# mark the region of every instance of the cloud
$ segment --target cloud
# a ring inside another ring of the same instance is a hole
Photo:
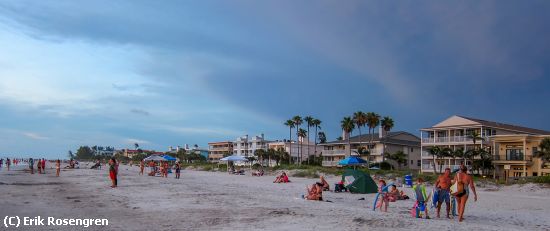
[[[144,140],[132,138],[127,138],[123,140],[123,143],[132,145],[136,143],[140,145],[147,144],[151,144],[151,142]]]
[[[136,114],[140,115],[149,116],[150,114],[149,112],[142,109],[131,109],[130,112]]]
[[[32,132],[22,132],[23,135],[29,138],[37,140],[46,140],[51,138],[44,136],[43,136],[39,134]]]

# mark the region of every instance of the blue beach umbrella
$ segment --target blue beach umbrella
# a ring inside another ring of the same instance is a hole
[[[367,163],[367,161],[359,157],[355,156],[351,156],[349,157],[344,159],[338,162],[339,165],[346,166],[352,166],[363,165]]]
[[[173,157],[168,155],[163,155],[165,156],[161,156],[168,161],[176,161],[177,159]]]

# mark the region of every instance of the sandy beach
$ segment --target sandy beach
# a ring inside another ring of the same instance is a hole
[[[72,218],[108,218],[109,225],[104,227],[89,226],[86,230],[271,230],[480,230],[550,230],[550,189],[536,185],[510,186],[498,188],[479,188],[479,202],[469,201],[464,222],[460,224],[455,220],[433,218],[429,220],[411,218],[408,211],[414,202],[410,200],[391,203],[388,213],[372,211],[374,194],[324,193],[323,198],[332,202],[316,202],[299,199],[304,192],[306,185],[313,183],[317,180],[291,177],[292,182],[287,184],[272,184],[273,176],[255,177],[248,175],[230,175],[225,173],[183,170],[181,180],[174,179],[173,173],[167,178],[144,176],[138,176],[138,167],[120,166],[119,187],[111,190],[107,169],[91,170],[83,163],[80,169],[63,169],[60,177],[55,177],[55,170],[48,167],[46,175],[32,174],[21,171],[0,169],[0,217],[13,216]],[[26,227],[16,230],[82,230],[82,227],[53,226]],[[328,177],[329,182],[332,186],[338,177]],[[411,189],[405,189],[408,195],[412,195]],[[435,217],[434,212],[430,211],[430,216]]]

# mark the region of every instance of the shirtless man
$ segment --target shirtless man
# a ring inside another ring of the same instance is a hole
[[[460,168],[460,172],[456,173],[455,181],[461,182],[463,183],[465,192],[464,195],[456,196],[458,207],[459,222],[462,222],[464,220],[463,216],[466,205],[470,192],[469,188],[467,187],[470,187],[474,195],[474,201],[477,201],[477,195],[473,179],[467,172],[467,168],[464,164]]]
[[[444,174],[440,175],[434,185],[438,193],[437,212],[437,218],[440,218],[440,212],[443,202],[445,202],[446,206],[447,218],[451,219],[450,214],[450,195],[451,179],[451,175],[450,177],[451,172],[450,168],[446,168]]]
[[[139,175],[143,175],[144,171],[145,164],[143,159],[142,161],[141,159],[140,164],[140,171]]]

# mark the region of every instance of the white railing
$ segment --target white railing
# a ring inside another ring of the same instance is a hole
[[[322,155],[325,156],[331,156],[344,155],[348,155],[349,153],[349,152],[343,149],[339,149],[335,150],[322,150]],[[352,149],[351,152],[352,154],[357,153],[357,151],[356,149]]]
[[[444,171],[444,169],[449,168],[451,169],[451,171],[458,169],[459,169],[460,165],[442,165],[441,169]],[[434,169],[432,164],[423,164],[422,166],[422,170],[432,170]],[[440,166],[436,164],[436,168],[439,172]],[[467,164],[466,166],[468,166]]]
[[[333,166],[338,166],[338,162],[340,161],[322,161],[322,166],[332,167]]]
[[[452,136],[448,137],[432,137],[422,138],[422,143],[444,143],[463,142],[472,142],[473,140],[471,137],[467,136]],[[489,137],[485,136],[481,138],[487,139]]]

